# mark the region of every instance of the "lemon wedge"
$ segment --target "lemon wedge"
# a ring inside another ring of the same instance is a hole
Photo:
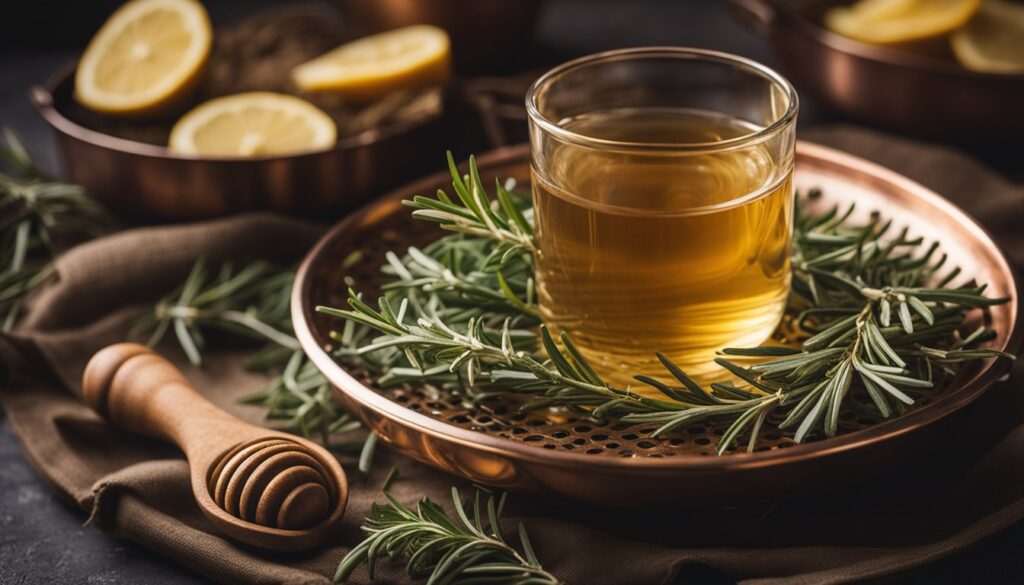
[[[133,0],[123,5],[111,15],[91,40],[78,65],[75,81],[75,94],[78,101],[90,109],[109,115],[145,115],[163,113],[181,104],[196,86],[210,52],[212,35],[209,18],[203,6],[194,0]]]
[[[372,101],[396,90],[444,84],[450,76],[450,40],[445,30],[429,25],[414,25],[362,38],[343,45],[313,60],[297,66],[292,72],[293,79],[302,90],[313,92],[327,91],[337,93],[355,101]]]
[[[1014,4],[997,0],[984,0],[978,12],[967,25],[954,32],[950,40],[953,51],[957,59],[965,68],[977,71],[994,73],[1015,74],[1024,73],[1024,5]]]
[[[909,43],[940,37],[964,25],[979,8],[980,0],[863,0],[853,5],[833,8],[825,13],[824,22],[827,28],[842,35],[867,43],[890,45]]]
[[[170,134],[169,149],[180,154],[204,156],[247,157],[286,154],[328,149],[336,143],[337,129],[332,119],[325,113],[305,100],[287,95],[268,92],[251,92],[216,98],[203,103],[184,115],[174,126]]]

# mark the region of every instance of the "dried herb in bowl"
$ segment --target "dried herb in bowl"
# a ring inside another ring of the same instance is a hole
[[[195,105],[212,98],[248,91],[269,91],[295,95],[312,103],[330,116],[336,124],[341,139],[369,130],[428,118],[442,109],[442,91],[439,87],[396,92],[371,103],[357,104],[329,94],[312,94],[301,92],[294,84],[289,73],[294,66],[319,56],[352,37],[330,7],[300,6],[265,10],[249,16],[236,24],[215,30],[212,51],[196,97],[189,105]],[[159,119],[135,120],[102,116],[74,102],[67,113],[72,120],[88,128],[121,138],[162,146],[166,145],[177,115]]]

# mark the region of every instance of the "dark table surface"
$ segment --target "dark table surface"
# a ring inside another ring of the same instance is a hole
[[[200,575],[129,542],[115,540],[84,524],[86,517],[78,510],[57,499],[29,466],[5,419],[0,415],[0,585],[58,583],[139,584],[186,584],[206,582]],[[537,40],[542,55],[570,57],[607,49],[645,45],[680,45],[706,47],[747,56],[771,65],[773,60],[760,40],[731,21],[722,0],[551,0],[540,21]],[[89,11],[51,0],[44,0],[19,23],[17,16],[0,23],[0,126],[12,127],[47,168],[60,168],[52,137],[25,99],[25,90],[30,84],[42,82],[57,68],[73,58],[114,0],[103,0]],[[1024,583],[1024,525],[1017,525],[975,548],[894,580],[900,583]],[[1024,181],[1024,159],[1002,148],[973,147],[969,152],[1016,179]],[[207,1],[214,23],[228,22],[248,10],[272,2]],[[809,99],[802,99],[800,120],[802,126],[841,120]],[[728,576],[713,575],[698,567],[683,572],[681,583],[729,583]],[[58,24],[42,25],[49,8],[60,15]]]

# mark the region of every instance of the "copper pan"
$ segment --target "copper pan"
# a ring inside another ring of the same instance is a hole
[[[54,129],[69,180],[85,187],[95,197],[119,213],[154,220],[195,220],[254,210],[266,210],[306,216],[336,215],[426,170],[418,166],[439,150],[436,128],[440,112],[419,119],[343,138],[329,151],[254,158],[200,158],[177,155],[160,146],[119,138],[85,127],[71,119],[74,66],[55,74],[46,86],[33,86],[28,96],[44,120]]]
[[[976,142],[1024,137],[1024,75],[1008,75],[973,72],[960,67],[955,61],[900,51],[863,43],[832,33],[818,23],[826,7],[842,3],[834,0],[729,0],[730,8],[736,16],[765,38],[774,51],[781,70],[798,88],[846,115],[863,122],[888,129],[936,139]]]

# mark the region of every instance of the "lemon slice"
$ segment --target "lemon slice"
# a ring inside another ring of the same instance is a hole
[[[909,43],[942,36],[965,24],[978,9],[981,0],[863,0],[853,5],[833,8],[825,13],[824,22],[827,28],[844,36],[870,43],[887,45]]]
[[[1014,74],[1024,73],[1024,5],[1016,5],[996,0],[984,0],[979,11],[966,26],[954,32],[951,38],[951,46],[958,61],[967,69],[984,72]]]
[[[360,39],[343,45],[313,60],[297,66],[292,72],[293,79],[300,88],[306,91],[332,91],[356,101],[372,101],[396,90],[444,84],[450,76],[450,44],[448,34],[440,28],[427,25],[413,25]]]
[[[329,116],[305,100],[287,95],[268,92],[250,92],[212,99],[191,110],[176,123],[170,134],[169,148],[175,152],[188,155],[246,157],[285,154],[327,149],[335,144],[337,137],[336,125]]]
[[[91,40],[80,61],[75,77],[75,94],[79,102],[92,110],[111,115],[144,115],[164,112],[181,103],[196,86],[210,51],[212,36],[209,18],[203,6],[194,0],[134,0],[125,4],[113,13]]]
[[[896,17],[910,9],[917,0],[862,0],[850,6],[849,10],[854,13],[857,17],[865,21],[876,21]]]

